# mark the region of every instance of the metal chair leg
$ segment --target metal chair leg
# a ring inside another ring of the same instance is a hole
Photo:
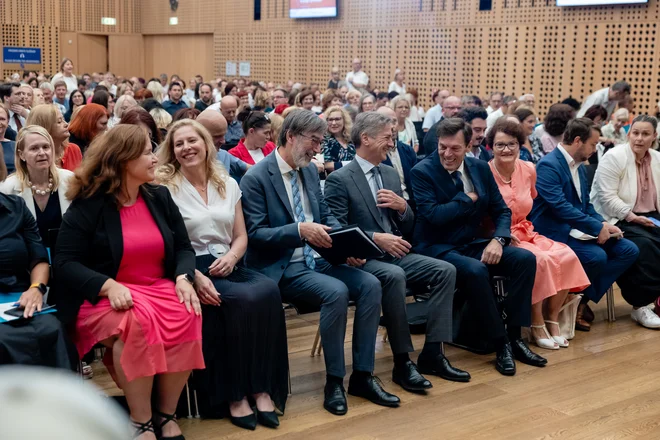
[[[616,320],[616,316],[614,300],[614,291],[613,286],[609,286],[611,287],[607,290],[606,297],[607,303],[608,321],[613,322],[617,321]]]
[[[191,399],[190,398],[190,391],[189,386],[187,381],[186,383],[186,394],[187,400],[188,414],[187,418],[190,419],[192,418]]]
[[[289,368],[288,375],[288,396],[292,396],[292,388],[291,375],[290,370]]]
[[[320,325],[319,325],[311,351],[311,356],[313,357],[317,355],[316,352],[318,347],[318,353],[320,356]]]

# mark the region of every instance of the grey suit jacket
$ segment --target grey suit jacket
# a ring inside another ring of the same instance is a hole
[[[239,183],[242,191],[242,203],[248,237],[248,247],[245,259],[247,266],[263,273],[278,283],[296,248],[302,247],[304,243],[299,234],[298,227],[277,162],[276,154],[272,153],[247,171]],[[301,170],[301,176],[306,196],[309,201],[315,222],[339,229],[340,224],[330,212],[321,192],[316,165],[311,164],[306,168]]]
[[[377,232],[381,233],[385,232],[385,227],[365,175],[357,160],[353,160],[351,163],[331,173],[328,177],[325,184],[325,196],[332,213],[343,226],[357,224],[371,237]],[[402,217],[396,212],[391,210],[390,220],[393,228],[397,228],[404,237],[412,233],[415,221],[413,210],[409,206]],[[383,188],[391,190],[402,198],[401,184],[397,171],[389,165],[380,165]]]

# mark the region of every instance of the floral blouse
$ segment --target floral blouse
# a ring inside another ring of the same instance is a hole
[[[353,144],[349,142],[345,148],[338,142],[336,138],[329,134],[326,134],[321,144],[321,147],[325,162],[334,162],[334,169],[336,170],[342,167],[342,162],[353,160],[356,154],[356,150]]]

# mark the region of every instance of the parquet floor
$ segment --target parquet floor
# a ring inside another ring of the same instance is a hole
[[[472,381],[466,385],[429,377],[435,387],[425,396],[408,393],[391,382],[392,359],[389,344],[382,342],[382,329],[378,340],[375,372],[383,381],[387,390],[401,397],[402,405],[395,409],[380,407],[358,398],[348,397],[349,413],[342,417],[331,415],[322,408],[324,377],[323,357],[309,357],[318,322],[318,314],[302,315],[288,314],[287,321],[293,394],[288,400],[286,414],[277,430],[260,427],[254,432],[243,431],[224,420],[183,419],[180,423],[187,440],[234,439],[349,439],[356,440],[379,439],[577,439],[581,440],[624,439],[660,440],[660,332],[642,328],[629,319],[630,308],[616,291],[617,322],[605,322],[606,311],[605,300],[595,307],[596,321],[590,333],[578,332],[570,347],[558,351],[536,350],[548,358],[550,364],[541,370],[518,363],[518,374],[513,377],[502,377],[493,367],[493,355],[481,356],[450,347],[445,351],[453,364],[472,373]],[[100,363],[95,363],[95,382],[110,395],[118,392]],[[347,359],[350,364],[350,330],[345,344]],[[415,347],[421,349],[424,336],[413,336]]]

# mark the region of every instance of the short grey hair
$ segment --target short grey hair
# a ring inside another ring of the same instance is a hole
[[[54,87],[53,86],[50,82],[46,81],[44,81],[39,85],[39,89],[44,90],[48,89],[46,90],[54,91]]]
[[[351,131],[351,141],[356,148],[361,147],[361,135],[366,134],[370,137],[374,138],[381,132],[386,125],[392,125],[393,123],[391,118],[383,114],[375,112],[364,112],[357,115],[355,122]]]
[[[287,134],[294,136],[303,135],[307,133],[317,133],[323,135],[327,130],[327,123],[313,112],[305,109],[296,109],[296,111],[291,112],[284,120],[277,142],[277,146],[285,146],[287,141]]]

